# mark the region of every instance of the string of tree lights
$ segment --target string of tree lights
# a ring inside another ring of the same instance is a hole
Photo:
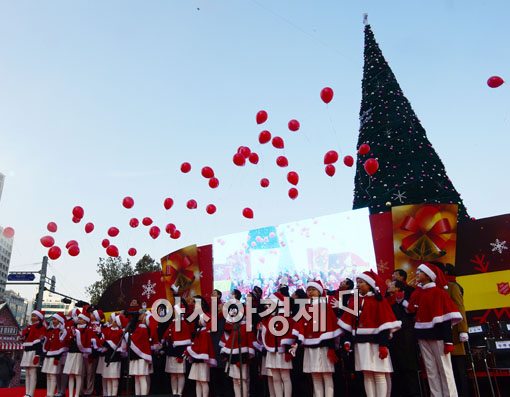
[[[395,205],[427,203],[458,204],[458,221],[470,219],[459,194],[447,175],[443,164],[427,137],[426,132],[401,89],[395,76],[384,57],[376,41],[370,25],[365,25],[364,64],[362,87],[362,98],[360,112],[360,127],[357,147],[367,143],[370,147],[369,153],[358,152],[353,209],[369,207],[371,213],[387,212]],[[370,157],[378,159],[379,171],[371,175],[365,172],[364,164]]]

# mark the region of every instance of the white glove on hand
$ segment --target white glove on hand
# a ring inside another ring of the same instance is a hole
[[[467,342],[469,340],[469,336],[468,333],[462,332],[459,334],[459,338],[460,342]]]

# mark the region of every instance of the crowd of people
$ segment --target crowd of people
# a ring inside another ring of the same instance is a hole
[[[328,291],[320,279],[311,280],[290,294],[289,285],[282,282],[277,291],[265,296],[261,288],[255,286],[249,294],[248,304],[255,308],[252,321],[248,321],[249,310],[240,310],[242,294],[238,289],[232,292],[234,300],[217,304],[198,296],[179,302],[170,318],[163,322],[150,312],[133,305],[128,312],[111,314],[107,322],[101,309],[93,307],[54,314],[47,323],[43,312],[34,310],[30,325],[22,331],[24,353],[21,365],[26,369],[26,397],[33,397],[37,378],[37,368],[41,366],[46,379],[48,397],[63,396],[68,388],[70,397],[95,395],[114,396],[119,395],[119,381],[125,371],[134,381],[134,389],[127,392],[139,396],[153,394],[244,397],[251,396],[289,397],[302,396],[329,397],[344,395],[391,396],[420,396],[418,358],[421,353],[432,396],[468,395],[461,364],[450,358],[467,338],[461,290],[452,278],[449,282],[439,264],[424,263],[418,267],[416,288],[408,286],[404,270],[397,270],[389,287],[374,271],[365,271],[352,280],[344,279],[336,291]],[[222,302],[221,292],[215,289],[210,299]],[[162,382],[162,373],[167,373],[168,382]],[[180,292],[174,288],[175,299]]]

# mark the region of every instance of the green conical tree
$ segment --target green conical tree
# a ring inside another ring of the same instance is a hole
[[[428,139],[425,131],[407,99],[404,95],[391,69],[385,59],[375,39],[369,24],[365,25],[364,65],[362,87],[362,99],[360,111],[360,125],[358,148],[365,142],[371,149],[369,153],[364,155],[358,154],[355,184],[353,209],[369,207],[371,213],[389,211],[392,205],[427,203],[458,203],[459,213],[459,221],[469,219],[466,209],[459,194],[448,177],[443,164]],[[364,168],[365,161],[371,157],[377,158],[380,168],[373,176],[369,176]]]

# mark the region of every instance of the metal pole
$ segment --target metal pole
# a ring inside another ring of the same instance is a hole
[[[42,309],[42,305],[43,295],[45,289],[46,275],[47,275],[48,257],[44,255],[42,262],[42,266],[40,272],[39,288],[37,297],[36,306],[35,306],[37,310],[41,310]]]

